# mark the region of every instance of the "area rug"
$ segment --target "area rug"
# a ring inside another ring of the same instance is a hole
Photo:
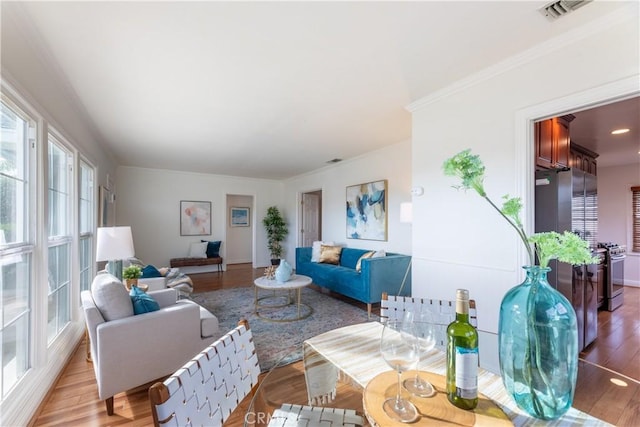
[[[305,319],[291,322],[271,322],[263,320],[254,313],[254,287],[244,287],[192,294],[191,299],[215,314],[219,321],[221,334],[225,333],[236,326],[240,318],[247,319],[251,328],[258,357],[262,372],[269,371],[276,363],[284,364],[302,360],[302,341],[332,329],[364,322],[380,320],[375,314],[369,320],[366,311],[307,287],[302,290],[301,301],[313,308],[311,315]],[[294,315],[295,305],[278,308],[270,308],[260,312],[271,318]],[[284,295],[280,301],[276,299],[265,301],[265,304],[276,305],[285,301]],[[261,292],[260,297],[268,295]]]

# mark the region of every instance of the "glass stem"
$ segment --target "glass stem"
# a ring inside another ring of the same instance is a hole
[[[404,410],[403,406],[401,402],[401,370],[397,370],[398,378],[397,385],[396,406],[398,410]]]

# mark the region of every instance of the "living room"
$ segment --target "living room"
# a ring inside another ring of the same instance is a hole
[[[116,200],[116,224],[132,226],[137,255],[147,262],[165,266],[172,257],[185,256],[194,237],[179,236],[179,200],[212,201],[212,239],[223,240],[228,217],[227,194],[252,195],[251,222],[257,226],[269,205],[281,207],[292,229],[297,229],[299,200],[302,192],[323,189],[323,238],[350,245],[412,254],[414,294],[449,300],[457,287],[467,287],[481,308],[478,328],[487,348],[496,348],[500,296],[520,281],[524,255],[516,236],[499,222],[483,201],[452,189],[453,181],[442,174],[442,161],[466,147],[480,153],[489,170],[486,185],[495,195],[508,194],[522,196],[526,207],[525,224],[532,225],[532,160],[531,121],[638,94],[638,2],[616,3],[596,2],[569,14],[557,22],[547,24],[536,9],[545,2],[530,7],[547,26],[548,35],[513,47],[509,55],[492,57],[485,45],[475,47],[486,62],[465,70],[449,69],[438,75],[441,81],[407,64],[413,91],[408,95],[398,89],[405,109],[393,110],[406,125],[403,136],[393,133],[377,148],[350,155],[340,164],[325,165],[334,156],[321,159],[321,166],[286,176],[265,178],[229,173],[193,171],[187,166],[172,171],[156,165],[129,165],[119,159],[95,130],[91,114],[76,98],[66,81],[58,81],[49,65],[52,53],[39,50],[26,31],[15,27],[18,20],[2,7],[2,51],[3,95],[24,103],[71,141],[80,154],[96,167],[96,186],[113,187]],[[389,219],[388,240],[383,243],[345,239],[344,200],[346,186],[373,181],[386,178],[389,184]],[[78,307],[74,305],[71,326],[65,332],[67,338],[48,350],[46,342],[40,342],[33,367],[39,381],[18,391],[21,397],[2,401],[1,413],[15,424],[25,424],[23,406],[35,409],[82,334],[83,324]],[[265,233],[255,226],[253,264],[257,267],[269,264]],[[413,224],[400,223],[400,202],[413,202]],[[298,235],[291,233],[287,239],[285,257],[292,264]],[[482,356],[487,368],[497,369],[497,352],[489,350]],[[446,45],[437,36],[426,41],[407,35],[409,41]],[[638,271],[638,255],[628,255],[628,269]],[[251,159],[251,149],[246,148],[247,164],[260,168],[262,159]],[[304,150],[304,140],[297,140],[288,150]],[[421,16],[415,16],[407,28],[419,27]],[[275,150],[279,159],[287,158],[287,148]],[[517,28],[499,38],[514,38]],[[114,74],[135,64],[112,68]],[[46,308],[46,295],[42,300],[35,308]],[[413,189],[423,189],[423,195],[412,196]],[[238,130],[248,118],[237,119]],[[90,84],[105,85],[109,82],[93,80]],[[40,218],[38,227],[43,232],[45,220]],[[147,157],[151,157],[153,149],[145,148]],[[640,285],[638,275],[629,279]],[[128,106],[126,96],[119,108]],[[466,33],[465,44],[474,36]],[[451,81],[441,77],[449,72]],[[131,142],[130,150],[140,150]]]

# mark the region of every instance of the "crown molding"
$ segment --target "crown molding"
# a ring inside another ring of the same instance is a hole
[[[551,52],[560,50],[590,36],[619,25],[625,21],[638,20],[638,5],[635,4],[619,9],[593,21],[571,30],[488,67],[420,99],[405,107],[409,112],[413,113],[429,105],[502,74],[547,55]]]

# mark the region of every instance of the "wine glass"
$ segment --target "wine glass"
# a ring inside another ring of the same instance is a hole
[[[393,419],[402,422],[411,422],[418,418],[418,412],[415,406],[408,400],[401,397],[401,373],[416,367],[418,360],[418,351],[416,345],[415,334],[413,330],[413,324],[397,320],[390,320],[385,323],[381,338],[380,350],[383,358],[388,365],[397,371],[398,377],[397,393],[395,397],[386,399],[383,405],[383,408],[386,414]]]
[[[419,359],[422,360],[434,348],[436,343],[435,330],[432,313],[425,307],[419,306],[415,306],[405,311],[404,322],[413,324],[413,332],[415,335],[417,348],[419,353]],[[414,378],[405,379],[403,383],[404,388],[414,395],[421,397],[430,397],[435,395],[435,390],[431,383],[421,377],[418,370]]]

